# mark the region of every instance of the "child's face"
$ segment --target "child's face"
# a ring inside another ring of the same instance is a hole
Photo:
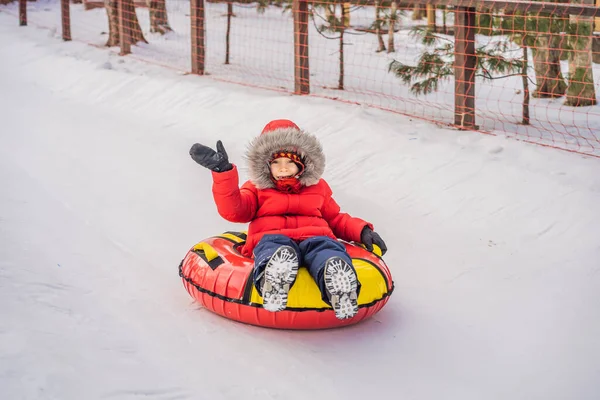
[[[288,158],[283,157],[275,159],[271,162],[270,167],[271,173],[274,178],[278,180],[280,179],[294,177],[299,171],[298,167],[292,160]]]

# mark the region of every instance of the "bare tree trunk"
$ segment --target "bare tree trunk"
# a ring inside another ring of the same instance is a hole
[[[395,52],[394,34],[394,30],[397,19],[397,2],[392,0],[390,11],[390,17],[388,23],[388,46],[387,53]]]
[[[164,34],[168,32],[173,31],[169,24],[168,19],[166,7],[166,0],[146,0],[149,9],[150,21],[150,32]]]
[[[594,31],[596,32],[600,32],[600,16],[596,16],[595,20],[595,24]],[[600,0],[596,0],[595,3],[597,5],[595,6],[600,8]]]
[[[118,9],[118,5],[117,0],[105,0],[105,5],[108,18],[109,26],[109,34],[108,41],[106,44],[107,47],[118,46],[119,44],[119,30]]]
[[[436,32],[436,27],[437,29],[436,22],[436,6],[434,5],[428,5],[426,6],[427,16],[427,21],[428,29],[434,32]]]
[[[139,42],[149,43],[144,37],[137,16],[134,5],[133,0],[120,0],[123,1],[123,9],[125,17],[125,25],[124,27],[128,34],[130,44],[134,45]]]
[[[227,18],[226,39],[226,48],[225,63],[226,65],[230,63],[230,40],[231,24],[231,20],[233,13],[233,5],[232,1],[228,1],[227,6]]]
[[[376,34],[378,42],[378,47],[377,52],[381,52],[386,50],[386,49],[382,36],[381,29],[382,19],[380,18],[381,4],[380,0],[376,0],[375,2],[376,20]]]
[[[71,0],[71,3],[75,4],[79,4],[83,3],[83,0]],[[1,2],[1,0],[0,0],[0,4]]]
[[[592,54],[593,62],[597,64],[600,64],[600,35],[596,35],[593,37],[592,50]],[[600,31],[600,29],[597,30]]]
[[[426,6],[424,5],[415,5],[412,16],[412,20],[420,20],[424,18],[426,10]]]
[[[445,6],[443,6],[442,21],[443,27],[442,25],[442,30],[443,34],[447,34],[448,33],[447,24],[447,13],[448,15],[447,7]]]
[[[554,98],[564,96],[567,86],[561,71],[560,58],[560,51],[554,48],[555,41],[551,35],[538,35],[536,38],[536,45],[532,48],[534,67],[536,78],[537,89],[533,92],[533,97],[540,98]]]
[[[325,20],[329,22],[330,20],[331,22],[332,15],[335,15],[335,4],[333,4],[333,12],[330,5],[325,5]]]
[[[117,1],[123,1],[123,11],[125,15],[125,23],[124,30],[127,30],[130,44],[135,44],[140,41],[146,43],[147,43],[143,35],[134,7],[133,0],[105,0],[105,7],[106,7],[109,24],[109,38],[106,46],[110,47],[119,45],[120,37],[119,30],[118,6]]]
[[[570,22],[576,27],[575,33],[570,35],[569,39],[572,49],[569,59],[569,83],[565,105],[572,106],[589,106],[597,104],[593,75],[592,50],[592,34],[594,21],[592,17],[570,16]],[[573,0],[572,3],[577,4],[594,5],[594,0]]]
[[[524,96],[523,100],[522,121],[522,125],[530,125],[530,107],[529,109],[530,101],[530,95],[528,75],[528,47],[523,45],[523,68],[521,72],[522,74],[522,80]]]
[[[339,73],[338,90],[344,90],[344,37],[345,27],[343,23],[346,17],[346,10],[342,3],[340,3],[341,11],[341,19],[342,23],[340,27],[339,49],[340,53],[339,58]]]

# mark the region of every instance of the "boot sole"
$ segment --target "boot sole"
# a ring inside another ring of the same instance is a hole
[[[358,282],[356,274],[353,268],[341,258],[334,257],[326,261],[324,274],[325,280],[325,286],[328,292],[331,304],[334,310],[336,317],[341,320],[354,317],[358,311],[357,294]]]
[[[272,312],[282,311],[287,307],[288,295],[289,291],[297,276],[299,265],[298,257],[294,249],[289,246],[280,246],[275,252],[265,267],[264,276],[264,283],[262,288],[263,298],[263,308]]]

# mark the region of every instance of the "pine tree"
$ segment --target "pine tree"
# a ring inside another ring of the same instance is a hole
[[[389,53],[395,52],[394,34],[399,22],[400,17],[406,15],[404,11],[398,8],[398,2],[394,0],[376,0],[375,5],[376,18],[370,28],[375,31],[378,42],[378,47],[376,51],[377,52],[387,51]],[[387,23],[388,39],[388,43],[387,50],[382,36]]]
[[[389,14],[388,23],[388,46],[387,53],[395,52],[394,35],[394,28],[396,24],[399,17],[397,1],[393,0],[391,3]]]
[[[536,41],[536,36],[529,33],[531,31],[527,29],[527,17],[517,13],[509,19],[502,19],[501,23],[503,28],[509,24],[512,28],[516,25],[524,29],[512,29],[509,33],[509,39],[521,47],[522,51],[522,60],[523,62],[521,72],[523,91],[522,124],[525,125],[530,125],[530,111],[529,107],[530,101],[530,94],[528,70],[529,70],[529,58],[528,53],[531,46],[535,45]]]
[[[501,24],[501,33],[517,38],[517,42],[521,38],[532,50],[535,75],[537,88],[533,94],[534,97],[559,97],[564,96],[567,86],[561,71],[560,60],[560,38],[559,34],[567,29],[569,21],[546,13],[539,13],[516,14],[512,16],[503,16]]]
[[[292,0],[257,0],[257,12],[262,15],[270,5],[280,8],[282,8],[282,12],[284,13],[288,11],[291,11],[292,7]]]
[[[230,65],[230,46],[231,22],[233,15],[233,2],[231,1],[227,1],[226,28],[226,39],[225,60],[224,64],[228,65],[229,63]]]
[[[594,82],[592,63],[592,44],[593,18],[589,17],[573,16],[570,17],[569,38],[569,45],[571,49],[569,56],[569,85],[567,89],[567,98],[565,104],[571,106],[589,106],[597,104]],[[593,4],[593,1],[585,0],[573,0],[572,3],[587,4]]]
[[[425,28],[417,27],[412,30],[411,34],[420,38],[421,42],[426,48],[414,66],[408,65],[395,60],[390,63],[388,70],[396,75],[405,84],[410,85],[411,92],[416,95],[425,95],[437,91],[441,82],[451,79],[454,75],[454,62],[455,44],[453,40],[434,33]],[[491,80],[505,78],[511,76],[521,76],[527,73],[527,65],[520,55],[513,57],[507,57],[506,54],[515,53],[514,47],[508,39],[501,39],[496,41],[492,41],[488,44],[476,47],[476,58],[475,75],[486,80]],[[523,123],[528,123],[528,107],[524,107]],[[530,92],[527,84],[525,84],[524,91],[526,95]],[[528,104],[528,99],[524,99],[524,103]]]
[[[339,40],[339,70],[338,85],[337,89],[344,90],[344,80],[345,76],[344,67],[344,35],[347,28],[346,23],[348,19],[347,10],[343,3],[343,0],[333,0],[326,2],[313,4],[313,11],[311,15],[314,21],[315,16],[321,20],[321,24],[316,24],[318,32],[324,37],[328,39]],[[336,33],[340,36],[334,37],[326,36],[325,33]],[[324,11],[324,17],[319,13],[320,9]],[[338,8],[340,11],[340,16],[337,15]]]
[[[382,36],[382,31],[384,19],[381,18],[381,12],[382,2],[379,0],[375,0],[375,21],[372,26],[375,31],[378,42],[378,47],[376,52],[381,52],[387,50]]]
[[[596,97],[592,69],[592,19],[588,17],[572,16],[570,18],[560,17],[547,13],[536,12],[525,15],[503,16],[502,28],[504,33],[514,36],[523,36],[526,44],[532,49],[537,88],[533,95],[535,97],[561,97],[567,95],[565,105],[572,106],[587,106],[596,104]],[[562,74],[560,62],[562,53],[568,55],[569,63],[569,77],[567,85]],[[587,0],[573,0],[572,3],[594,3]],[[552,2],[565,3],[568,0],[548,0]],[[562,40],[563,33],[567,33],[568,40]]]

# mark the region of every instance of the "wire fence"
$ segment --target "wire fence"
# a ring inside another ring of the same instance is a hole
[[[67,0],[42,0],[27,2],[21,1],[0,6],[0,10],[19,16],[20,23],[60,30],[64,39],[81,41],[150,62],[228,82],[367,105],[464,129],[471,129],[600,157],[600,107],[597,103],[600,79],[600,0],[548,2],[452,0],[448,1],[420,0],[407,3],[369,0],[311,2],[304,0],[261,0],[257,2],[206,2],[202,0],[118,0],[71,2]]]

